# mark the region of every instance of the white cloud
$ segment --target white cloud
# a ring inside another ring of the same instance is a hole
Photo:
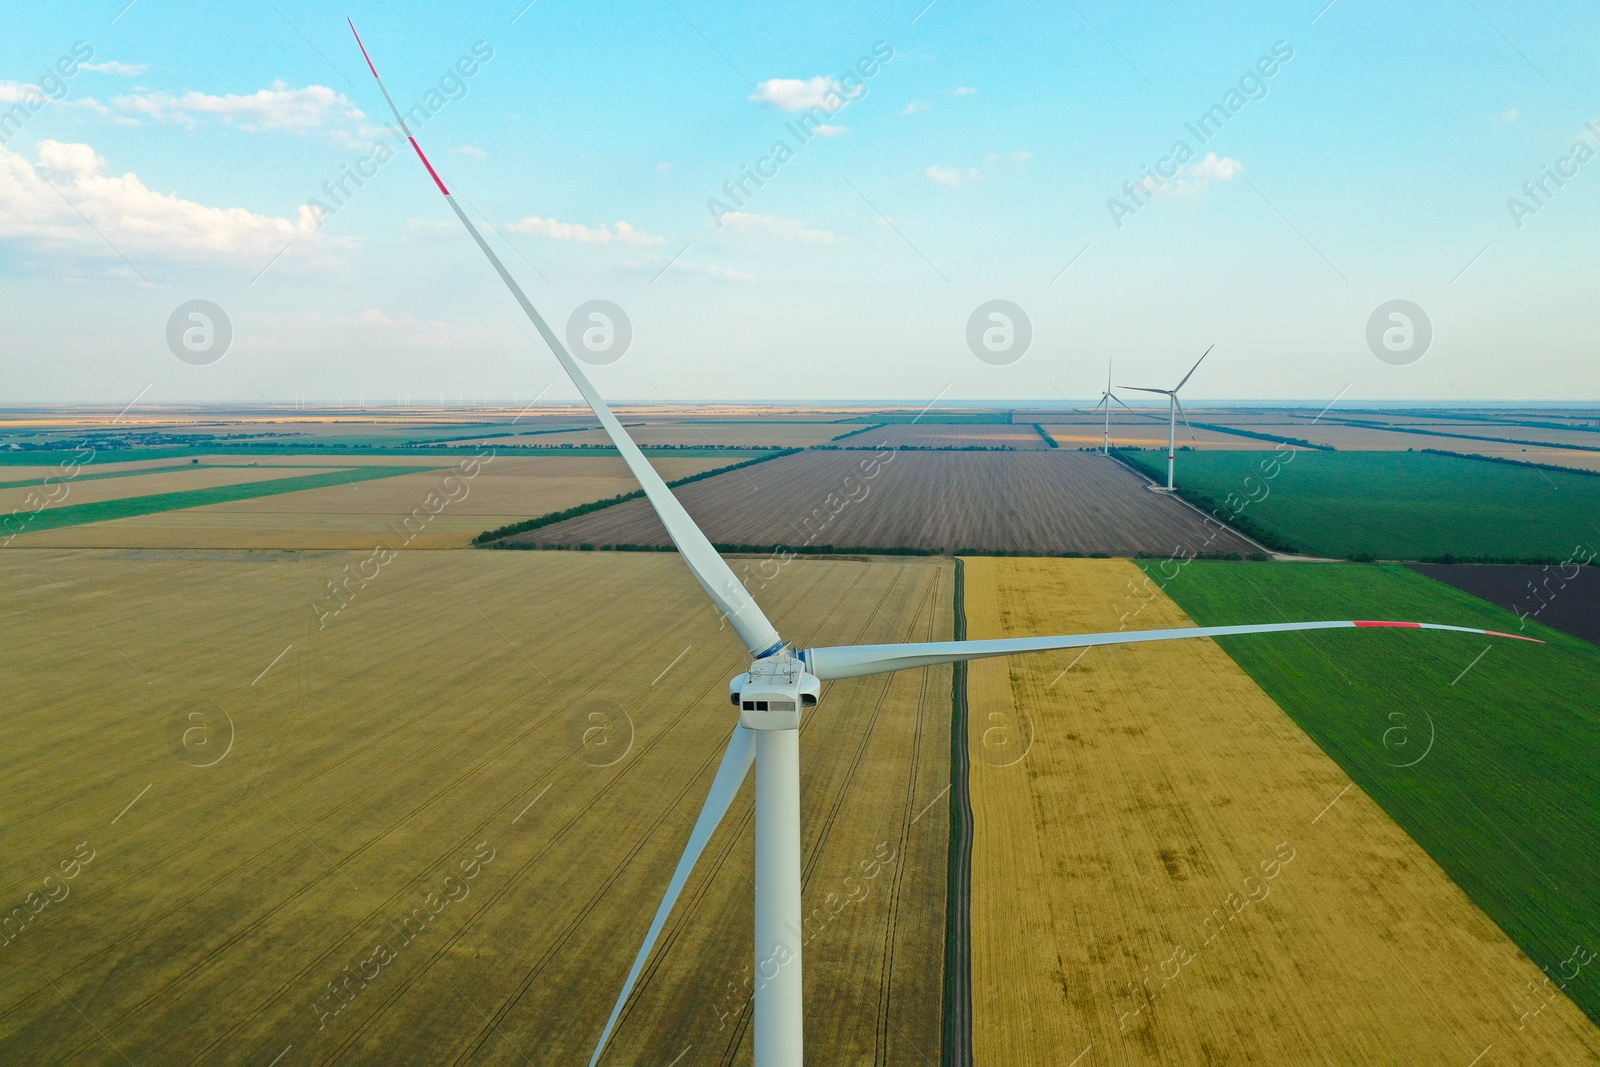
[[[477,160],[482,160],[486,158],[487,154],[483,149],[469,145],[464,145],[457,149],[458,153]]]
[[[963,97],[977,95],[978,89],[971,87],[958,87],[953,91],[953,95],[957,97]]]
[[[737,232],[745,234],[775,237],[783,240],[806,244],[836,245],[842,242],[834,233],[828,230],[809,228],[799,220],[734,211],[721,216],[721,224]]]
[[[929,110],[929,105],[925,103],[913,101],[902,108],[900,113],[903,115],[914,115],[924,113]]]
[[[1011,153],[1010,158],[1016,162],[1027,162],[1032,160],[1033,156],[1030,151],[1023,150]]]
[[[1152,176],[1141,180],[1139,184],[1149,195],[1159,198],[1182,196],[1196,196],[1203,192],[1214,182],[1229,182],[1244,170],[1243,163],[1231,157],[1219,157],[1213,151],[1190,167],[1180,169],[1174,177],[1161,181]]]
[[[332,243],[318,233],[314,212],[302,205],[295,220],[261,215],[239,208],[217,208],[148,189],[132,171],[115,178],[104,173],[108,163],[88,145],[45,140],[37,145],[37,164],[0,146],[0,238],[25,238],[105,252],[107,241],[117,250],[213,259],[237,259],[247,265],[266,261],[292,241],[304,245],[325,246]]]
[[[382,326],[388,326],[393,324],[393,320],[378,308],[370,308],[362,313],[359,317],[359,322]]]
[[[215,116],[226,122],[238,122],[243,128],[300,131],[323,128],[336,119],[359,121],[366,116],[345,96],[325,86],[312,85],[302,89],[292,89],[279,79],[271,87],[246,95],[215,95],[193,91],[177,96],[161,92],[138,92],[114,97],[110,103],[118,109],[156,121],[195,125],[198,116]]]
[[[1241,161],[1228,157],[1218,157],[1213,151],[1187,170],[1187,175],[1208,184],[1212,181],[1228,181],[1244,170]]]
[[[80,66],[79,70],[128,76],[140,76],[149,70],[149,64],[130,64],[117,61],[107,61],[102,63],[85,63]]]
[[[5,80],[0,80],[0,103],[36,102],[45,99],[43,94],[38,86],[29,83]]]
[[[671,171],[673,165],[669,162],[662,162],[657,164],[657,170],[662,173],[665,173]]]
[[[849,132],[850,127],[832,124],[818,124],[810,128],[815,134],[828,137],[835,137]]]
[[[639,247],[659,246],[665,243],[664,237],[647,233],[624,221],[618,221],[612,226],[602,224],[593,227],[576,223],[566,223],[534,216],[529,216],[521,220],[508,224],[507,228],[515,232],[586,244],[616,244]]]
[[[1508,125],[1515,122],[1519,115],[1518,109],[1512,108],[1505,112],[1499,114],[1495,117],[1498,121]]]
[[[954,188],[977,182],[981,177],[980,173],[974,168],[958,168],[931,166],[924,170],[925,176],[934,182]]]
[[[847,99],[839,81],[825,76],[817,76],[810,79],[770,79],[759,83],[756,92],[747,98],[772,108],[793,112],[804,111],[814,107],[821,107],[831,112],[839,109]]]

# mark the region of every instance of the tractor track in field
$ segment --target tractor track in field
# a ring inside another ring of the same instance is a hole
[[[470,915],[446,941],[394,990],[369,1013],[356,1028],[323,1062],[339,1059],[367,1030],[373,1021],[382,1017],[385,1009],[433,967],[437,961],[474,926],[477,920],[509,892],[526,872],[553,847],[562,841],[597,801],[615,788],[617,783],[643,762],[641,758],[633,758],[598,791],[594,799],[584,810],[570,817],[542,847],[515,870],[498,892],[492,894],[486,903]],[[488,1036],[496,1032],[506,1013],[524,993],[534,978],[558,948],[570,938],[603,895],[605,891],[626,868],[650,835],[646,835],[624,858],[612,874],[540,959],[515,994],[497,1010],[472,1047],[474,1052],[482,1046]],[[646,755],[662,742],[687,715],[699,707],[714,686],[707,686],[664,726],[652,741],[638,750],[639,757]],[[678,805],[712,760],[720,759],[720,751],[712,753],[676,798],[671,798],[662,816],[651,825],[652,831],[661,825],[667,815],[676,811]],[[531,785],[479,823],[481,828],[533,789]],[[495,753],[500,754],[558,713],[553,713]],[[566,764],[576,753],[576,749],[567,754],[545,777],[549,777],[558,767]],[[591,686],[562,708],[570,707],[595,687]],[[641,648],[627,663],[643,655],[645,650]],[[372,919],[370,915],[357,929]],[[813,587],[823,579],[819,575]],[[645,648],[655,648],[653,642]]]
[[[328,873],[306,883],[232,935],[220,946],[207,953],[203,959],[166,983],[153,993],[146,995],[140,1002],[118,1016],[111,1025],[117,1025],[151,1001],[172,989],[176,984],[202,967],[206,961],[215,957],[217,951],[231,946],[296,900],[319,885],[332,874],[344,872],[346,864],[362,855],[370,848],[400,828],[416,814],[544,725],[591,691],[592,687],[575,695],[570,702],[534,722],[524,731],[455,778],[448,784],[375,835],[358,848],[348,853]],[[395,726],[359,749],[354,749],[338,760],[320,769],[295,784],[294,789],[298,790],[321,777],[336,770],[369,749],[421,719],[441,711],[450,704],[462,698],[464,694],[456,693],[443,704]],[[290,833],[279,838],[266,848],[208,881],[194,893],[170,907],[163,913],[163,917],[174,913],[200,897],[209,889],[269,854],[286,841],[293,840],[296,834]],[[382,784],[382,780],[377,780],[305,825],[313,830],[345,806],[359,799]],[[457,842],[448,853],[436,860],[382,904],[379,910],[387,907],[408,888],[437,867],[446,857],[462,847],[463,842]],[[526,695],[540,686],[536,685],[520,694],[516,695],[472,720],[474,724],[481,722],[524,699]],[[94,956],[117,947],[130,939],[130,935],[116,941],[74,965],[66,974],[76,970]],[[281,989],[232,1029],[243,1025],[283,994]],[[346,934],[313,962],[312,967],[335,948],[347,941],[350,935]],[[235,817],[230,823],[238,821],[252,812],[260,810],[258,806]],[[467,691],[466,696],[488,682],[484,679]],[[153,868],[159,859],[135,872],[134,875]],[[371,914],[352,929],[358,929],[372,918]],[[572,752],[555,766],[560,767],[572,754]],[[645,650],[641,649],[630,660],[644,654]]]
[[[240,929],[195,963],[129,1008],[111,1022],[114,1027],[198,971],[219,952],[235,944],[286,907],[320,885],[333,874],[344,872],[348,863],[366,853],[369,849],[401,827],[415,815],[549,722],[573,703],[582,699],[593,687],[574,696],[573,700],[533,723],[524,731],[471,767],[393,822],[358,848],[346,854],[332,870],[306,883]],[[288,833],[279,838],[266,848],[210,880],[185,899],[174,904],[163,913],[163,917],[181,910],[214,886],[273,852],[282,844],[295,838],[297,833]],[[472,835],[467,835],[392,895],[365,918],[352,927],[352,931],[361,929],[378,912],[387,908],[404,893],[461,848]],[[406,723],[398,725],[360,750],[355,750],[296,784],[296,790],[335,770],[391,734],[399,732],[418,719],[442,710],[442,706],[420,714]],[[222,1040],[239,1028],[245,1025],[282,996],[287,985],[301,977],[349,939],[349,933],[335,942],[295,977],[217,1040]],[[519,702],[534,688],[511,698],[480,716],[474,722],[480,722]],[[116,941],[74,965],[67,973],[77,969],[100,953],[112,950],[130,939],[133,934]],[[341,805],[336,805],[323,815],[306,825],[314,829],[340,810]],[[376,781],[345,800],[344,805],[357,800],[383,783]],[[552,773],[575,754],[570,752],[552,768]],[[496,814],[521,797],[520,793],[497,809]],[[151,869],[159,863],[159,859],[134,874]],[[451,701],[459,699],[461,694],[452,695]],[[94,1042],[88,1040],[78,1051]],[[487,823],[486,819],[479,824],[479,829]],[[235,820],[245,817],[246,813],[241,813]],[[641,648],[635,658],[645,653]]]
[[[845,781],[836,796],[803,869],[803,886],[807,885],[829,839],[836,819],[869,747],[883,706],[893,687],[892,676],[887,676],[871,714],[863,728],[862,738],[846,773]],[[878,994],[879,1006],[877,1029],[879,1034],[874,1062],[882,1062],[886,1047],[884,1036],[887,1019],[888,987],[892,977],[889,965],[892,955],[885,958]],[[729,1067],[736,1059],[754,1014],[743,1010],[719,1062],[725,1067]],[[937,596],[939,583],[936,577],[928,583],[912,615],[913,625],[928,612],[929,601]],[[892,908],[885,937],[892,943],[895,932],[895,916]],[[903,859],[909,834],[902,831],[896,858]],[[920,747],[922,717],[920,706],[915,746]],[[926,693],[928,669],[924,669],[922,692]],[[914,763],[910,771],[913,788],[916,776]],[[881,599],[887,600],[894,587],[890,587]],[[902,816],[902,822],[910,814],[908,802],[907,810]]]
[[[556,953],[577,931],[603,898],[610,887],[626,870],[651,838],[654,832],[669,816],[677,813],[678,805],[686,798],[693,799],[695,786],[715,762],[720,762],[722,753],[719,748],[708,754],[695,775],[691,776],[650,827],[651,832],[646,834],[625,854],[611,873],[533,965],[514,990],[491,1015],[475,1041],[454,1060],[459,1064],[477,1053],[501,1025]],[[644,751],[654,747],[687,715],[700,708],[707,695],[718,686],[712,684],[703,689],[695,700],[687,702],[685,707]],[[490,906],[509,889],[511,884],[580,819],[583,812],[571,818],[540,852],[519,868],[510,881],[485,907]],[[646,966],[629,1002],[634,1002],[653,968]],[[480,909],[449,941],[453,944],[485,909]],[[602,791],[608,793],[625,774],[626,770],[611,778]],[[448,946],[444,946],[421,970],[426,970]],[[652,962],[658,963],[664,953],[659,949],[652,956]],[[642,762],[630,759],[628,770]],[[627,1015],[626,1007],[618,1023],[619,1028]],[[812,588],[824,579],[820,573]],[[663,929],[662,936],[668,936],[668,931]]]
[[[845,797],[849,794],[857,770],[870,743],[877,720],[892,687],[892,676],[886,676],[886,683],[880,690],[871,712],[862,726],[861,738],[854,756],[846,769],[843,783],[837,791],[802,867],[802,897],[820,860]],[[724,1067],[728,1067],[735,1059],[752,1022],[754,1010],[741,1012],[721,1061]],[[859,643],[877,614],[876,607],[866,620],[852,643]],[[879,601],[885,601],[899,584],[901,573]],[[747,999],[744,1004],[753,1008],[753,1000]],[[802,941],[802,961],[804,945]]]
[[[878,1009],[876,1066],[887,1067],[891,1028],[899,1033],[892,1020],[891,1007],[893,992],[894,961],[901,901],[900,890],[904,882],[912,828],[918,816],[913,816],[912,811],[916,804],[924,736],[928,692],[937,672],[932,668],[923,668],[922,673],[904,807],[902,813],[899,840],[887,904],[888,912],[883,945],[883,966]],[[923,639],[929,641],[935,640],[936,616],[929,612]],[[942,583],[937,577],[930,587],[936,592],[942,590]]]
[[[952,664],[951,791],[950,841],[947,874],[945,971],[944,975],[942,1063],[945,1067],[970,1067],[973,1061],[973,1030],[971,984],[971,862],[974,825],[970,791],[968,717],[968,671],[965,662]],[[964,596],[964,563],[956,561],[954,600],[955,640],[966,640],[967,630]]]

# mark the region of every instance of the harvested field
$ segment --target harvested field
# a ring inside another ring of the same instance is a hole
[[[1050,447],[1031,425],[937,424],[918,423],[880,426],[842,439],[839,443],[844,448],[925,448],[951,449],[976,448],[1030,450],[1042,450]],[[840,427],[837,433],[846,432],[853,427]]]
[[[1600,570],[1592,566],[1443,565],[1413,564],[1412,569],[1511,612],[1520,619],[1529,618],[1600,646]],[[1594,548],[1586,548],[1574,558],[1580,562],[1594,553]]]
[[[1593,1019],[1600,1022],[1600,968],[1567,965],[1575,943],[1590,946],[1600,925],[1600,888],[1592,874],[1600,865],[1600,717],[1593,696],[1600,688],[1600,648],[1532,621],[1521,631],[1511,613],[1400,566],[1194,563],[1164,588],[1200,625],[1220,625],[1251,620],[1379,617],[1445,622],[1535,636],[1543,645],[1462,635],[1342,631],[1305,634],[1303,640],[1221,639],[1220,644],[1334,760],[1418,842],[1480,908],[1552,977],[1550,996],[1557,985]],[[1535,1056],[1512,1056],[1517,1062],[1543,1062]]]
[[[404,552],[320,632],[306,607],[328,578],[366,554],[252,558],[237,554],[25,551],[0,555],[0,613],[14,741],[1,756],[0,828],[7,900],[18,905],[86,841],[70,890],[11,936],[0,973],[0,1059],[7,1063],[224,1061],[318,1063],[585,1063],[684,843],[733,721],[725,681],[748,663],[676,557]],[[821,914],[805,950],[809,1055],[820,1064],[938,1060],[948,806],[932,803],[948,785],[949,668],[830,684],[802,730],[805,905]],[[748,782],[690,883],[602,1063],[665,1063],[692,1045],[684,1064],[749,1064],[750,1041],[740,988],[751,961],[751,795]],[[768,586],[763,601],[791,638],[827,643],[948,637],[953,567],[948,561],[796,561]]]
[[[971,664],[969,694],[974,836],[972,886],[974,1041],[977,1064],[1409,1064],[1463,1067],[1493,1047],[1488,1063],[1579,1063],[1600,1060],[1600,1032],[1560,994],[1537,1018],[1519,1018],[1516,998],[1544,976],[1413,841],[1212,641],[1168,644],[1020,657]],[[1132,595],[1145,603],[1130,629],[1187,625],[1185,614],[1124,561],[970,559],[964,584],[970,636],[977,637],[1114,629]]]
[[[1600,473],[1600,451],[1581,451],[1565,449],[1551,450],[1518,447],[1514,449],[1502,447],[1498,449],[1470,447],[1457,443],[1451,443],[1441,450],[1470,454],[1483,455],[1525,462],[1577,469]]]
[[[1178,448],[1221,449],[1261,449],[1263,441],[1196,427],[1191,435],[1187,427],[1179,426]],[[1168,443],[1166,428],[1152,424],[1119,426],[1113,422],[1111,429],[1112,447],[1159,449],[1164,453]],[[1063,448],[1100,448],[1104,441],[1103,427],[1069,424],[1044,424],[1046,429]]]
[[[1141,551],[1166,555],[1182,544],[1192,551],[1250,553],[1257,548],[1229,531],[1217,532],[1181,502],[1147,491],[1140,479],[1114,461],[1088,453],[1057,452],[963,453],[812,451],[711,478],[675,490],[685,507],[714,542],[735,545],[835,546],[881,549],[958,550],[1133,555]],[[574,547],[581,544],[668,545],[665,531],[646,503],[638,499],[511,538],[512,543]]]
[[[727,446],[750,446],[805,447],[828,442],[852,427],[818,423],[754,422],[730,423],[697,421],[691,424],[659,424],[628,427],[628,432],[641,447],[670,445],[676,447]],[[610,445],[611,441],[606,432],[598,428],[570,433],[543,434],[525,438],[490,438],[487,443],[496,444],[508,442],[555,446],[566,444]]]
[[[416,456],[415,464],[438,464],[440,469],[395,477],[378,483],[338,484],[298,493],[137,517],[28,535],[30,546],[72,547],[369,549],[381,539],[392,543],[400,526],[433,493],[439,493],[443,479],[455,469],[454,456]],[[499,455],[466,483],[468,493],[433,515],[409,545],[414,548],[464,547],[482,530],[632,491],[638,487],[619,456],[533,457]],[[652,457],[652,464],[668,481],[740,461],[742,454],[731,453],[712,456]],[[313,457],[295,473],[311,473],[324,468],[320,458]],[[395,457],[368,457],[396,463]]]
[[[218,466],[186,464],[174,469],[159,467],[148,473],[129,473],[113,477],[91,477],[96,474],[105,475],[107,471],[96,471],[92,465],[79,468],[85,476],[68,479],[56,479],[47,490],[61,497],[55,506],[72,505],[297,477],[316,472],[300,466]],[[0,490],[0,512],[10,513],[14,508],[27,508],[26,499],[36,494],[36,487],[19,486]]]

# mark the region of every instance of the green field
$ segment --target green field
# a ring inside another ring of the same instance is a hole
[[[1543,646],[1477,636],[1396,631],[1340,631],[1224,639],[1224,648],[1301,727],[1442,866],[1449,876],[1554,979],[1577,945],[1600,950],[1600,740],[1600,647],[1532,622],[1524,632],[1549,642]],[[1439,622],[1518,632],[1516,616],[1400,566],[1195,562],[1182,569],[1164,589],[1200,625],[1319,619],[1372,618]],[[1566,985],[1566,992],[1590,1017],[1600,1021],[1600,969],[1590,966]],[[1374,921],[1426,921],[1426,916],[1374,916]],[[1146,565],[1159,582],[1161,565]]]
[[[1330,557],[1429,561],[1544,562],[1565,560],[1579,543],[1600,543],[1600,478],[1586,474],[1418,452],[1299,452],[1285,465],[1279,452],[1188,451],[1177,457],[1177,481],[1181,495],[1276,549]],[[1119,455],[1160,481],[1165,479],[1165,455],[1158,451],[1122,451]],[[1246,503],[1236,520],[1229,519],[1241,501]],[[1276,464],[1276,478],[1263,474]]]
[[[31,513],[24,511],[9,517],[7,532],[27,533],[282,494],[440,469],[428,466],[360,466],[295,477],[253,482],[50,507]]]

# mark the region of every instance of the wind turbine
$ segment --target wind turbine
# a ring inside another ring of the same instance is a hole
[[[1399,627],[1455,631],[1531,640],[1535,639],[1465,627],[1409,622],[1329,621],[1156,630],[1005,639],[825,647],[800,650],[785,641],[650,464],[432,167],[382,83],[357,33],[356,40],[399,125],[441,194],[517,301],[613,441],[693,575],[753,656],[749,670],[730,681],[730,698],[739,713],[708,794],[591,1058],[590,1067],[597,1064],[658,938],[701,853],[726,814],[753,763],[756,771],[754,1052],[757,1067],[802,1067],[803,1041],[799,727],[803,709],[816,706],[823,682],[1011,654],[1189,638],[1355,627]]]
[[[1214,346],[1206,350],[1194,366],[1174,388],[1166,389],[1143,387],[1122,387],[1129,389],[1166,395],[1169,397],[1169,447],[1167,457],[1167,490],[1171,492],[1174,488],[1175,445],[1175,431],[1176,421],[1182,409],[1178,396],[1179,392]],[[1189,425],[1185,412],[1183,416],[1186,425]]]
[[[1110,405],[1113,401],[1129,411],[1133,410],[1112,392],[1111,382],[1114,356],[1108,360],[1108,371],[1106,387],[1101,396],[1100,400],[1090,411],[1097,410],[1103,406],[1105,410],[1104,436],[1102,454],[1109,456],[1109,427]]]

